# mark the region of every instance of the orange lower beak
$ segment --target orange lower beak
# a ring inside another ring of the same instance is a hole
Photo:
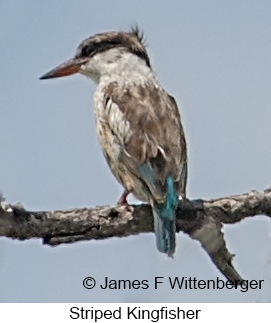
[[[74,58],[65,62],[47,73],[40,77],[41,80],[46,79],[53,78],[62,77],[74,74],[79,72],[80,68],[80,66],[88,60],[89,59],[83,58]]]

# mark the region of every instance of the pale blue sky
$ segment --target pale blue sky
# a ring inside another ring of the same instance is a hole
[[[97,32],[124,29],[137,22],[145,32],[152,64],[163,87],[177,99],[186,132],[189,152],[189,176],[188,193],[190,198],[211,198],[246,192],[252,189],[262,190],[270,186],[271,162],[271,108],[271,2],[267,0],[191,1],[129,1],[125,0],[111,1],[62,0],[54,1],[2,1],[0,3],[0,33],[1,49],[0,106],[1,116],[0,139],[1,148],[0,169],[0,188],[9,203],[20,202],[28,209],[46,210],[114,204],[123,191],[110,172],[100,151],[95,131],[92,104],[94,84],[80,75],[46,82],[38,80],[41,75],[73,55],[78,44],[85,38]],[[146,234],[125,238],[86,242],[52,248],[42,245],[40,240],[16,241],[0,238],[0,302],[102,302],[135,301],[153,302],[254,302],[271,301],[270,262],[271,253],[270,238],[270,222],[263,216],[224,228],[229,248],[236,255],[234,264],[246,279],[265,279],[265,289],[242,293],[238,291],[171,291],[166,285],[157,292],[151,288],[146,290],[107,291],[98,289],[84,290],[81,283],[85,276],[93,276],[101,284],[106,275],[113,279],[152,280],[154,276],[189,276],[204,279],[223,278],[197,243],[183,234],[178,234],[176,255],[173,261],[156,251],[154,234]]]

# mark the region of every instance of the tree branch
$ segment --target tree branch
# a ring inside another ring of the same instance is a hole
[[[2,197],[0,201],[0,236],[23,240],[33,238],[42,238],[44,244],[55,246],[64,243],[71,243],[82,240],[101,239],[112,237],[122,237],[147,232],[153,232],[153,220],[150,205],[135,205],[127,207],[121,206],[103,206],[90,209],[75,209],[64,211],[45,211],[37,212],[25,210],[21,205],[8,205]],[[223,223],[236,223],[245,218],[261,214],[271,217],[271,188],[263,192],[253,191],[245,194],[209,200],[190,200],[180,201],[176,214],[177,219],[176,228],[177,232],[182,231],[187,234],[193,239],[198,240],[218,269],[230,280],[243,280],[232,264],[233,255],[227,249],[222,230]]]

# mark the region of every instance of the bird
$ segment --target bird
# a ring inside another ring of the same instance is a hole
[[[82,41],[76,51],[75,56],[42,76],[41,80],[67,76],[77,73],[84,75],[94,81],[97,86],[94,95],[94,113],[98,138],[105,158],[113,174],[125,189],[117,205],[128,205],[127,196],[131,193],[138,199],[151,205],[154,221],[154,228],[158,250],[172,258],[176,248],[176,209],[179,202],[179,198],[186,199],[187,167],[187,145],[179,111],[175,99],[162,88],[152,67],[145,43],[145,34],[136,26],[126,31],[112,31],[96,34]]]

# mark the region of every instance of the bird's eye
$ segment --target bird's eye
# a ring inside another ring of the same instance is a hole
[[[81,53],[82,56],[88,56],[94,52],[96,48],[96,45],[92,43],[87,45],[86,45],[82,48]]]

